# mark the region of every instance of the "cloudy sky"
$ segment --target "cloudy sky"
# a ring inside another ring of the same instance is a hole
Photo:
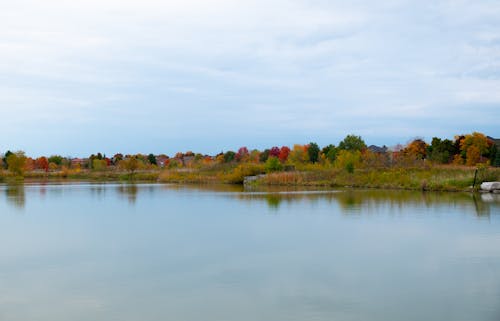
[[[430,140],[434,136],[453,138],[454,134],[480,131],[493,136],[500,136],[500,2],[496,0],[415,1],[249,0],[230,1],[182,0],[18,0],[1,2],[0,8],[0,151],[24,149],[29,155],[55,154],[82,156],[99,151],[107,153],[171,153],[192,150],[211,154],[243,146],[258,148],[314,141],[321,145],[336,143],[349,133],[361,135],[368,144],[388,144],[404,143],[417,136]]]

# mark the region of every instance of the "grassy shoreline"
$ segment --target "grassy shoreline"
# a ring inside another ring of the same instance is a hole
[[[473,183],[476,168],[445,166],[422,168],[400,168],[358,169],[352,173],[341,169],[310,166],[299,170],[286,172],[275,172],[262,175],[265,171],[263,167],[257,164],[246,165],[228,166],[217,168],[206,168],[175,170],[151,170],[132,173],[117,170],[103,171],[84,171],[74,172],[70,171],[48,172],[28,172],[21,178],[4,171],[0,173],[0,183],[31,182],[52,182],[56,181],[65,182],[78,181],[101,182],[153,182],[183,184],[225,184],[242,185],[246,176],[261,175],[248,185],[255,186],[321,187],[334,188],[345,187],[354,188],[393,189],[433,191],[472,191],[471,187]],[[500,168],[479,168],[476,180],[476,190],[482,181],[500,181]]]

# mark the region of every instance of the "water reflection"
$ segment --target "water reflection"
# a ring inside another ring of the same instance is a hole
[[[278,209],[283,198],[278,195],[274,194],[268,194],[266,197],[267,203],[269,207],[270,208],[274,209]]]
[[[279,211],[284,204],[289,205],[306,202],[312,204],[326,203],[336,205],[344,215],[360,215],[384,213],[401,214],[405,208],[457,208],[469,213],[474,213],[479,217],[488,217],[493,214],[500,213],[500,195],[494,194],[481,194],[409,191],[399,190],[337,190],[312,188],[278,187],[245,188],[239,185],[192,185],[148,184],[82,184],[61,184],[57,185],[45,184],[32,185],[16,184],[0,186],[4,191],[5,197],[8,203],[19,209],[23,209],[26,205],[26,199],[30,197],[29,191],[38,194],[40,198],[55,197],[62,197],[77,190],[89,194],[93,197],[105,202],[109,200],[109,193],[115,193],[132,205],[136,204],[138,199],[146,196],[141,194],[146,193],[151,195],[171,191],[193,193],[213,193],[222,197],[235,198],[247,202],[264,202],[268,208],[274,211]]]
[[[23,208],[23,215],[1,215],[0,272],[4,296],[0,300],[1,320],[25,321],[108,320],[177,320],[181,321],[214,320],[367,320],[386,321],[411,319],[416,320],[498,320],[500,292],[500,238],[499,201],[496,195],[363,190],[305,190],[276,188],[243,190],[241,186],[199,186],[144,184],[81,184],[0,185],[0,214],[12,214]],[[492,216],[489,221],[475,219],[474,214]]]
[[[479,217],[488,217],[493,213],[498,213],[500,208],[500,195],[488,194],[455,193],[437,192],[403,191],[373,190],[346,190],[328,191],[324,190],[316,191],[307,191],[301,192],[293,190],[287,191],[267,191],[259,192],[253,189],[251,192],[234,194],[236,197],[243,200],[247,200],[265,201],[269,208],[278,209],[282,203],[308,202],[312,204],[325,201],[338,204],[343,213],[348,215],[385,213],[389,210],[395,213],[400,213],[402,209],[409,206],[414,207],[432,208],[449,207],[461,208],[465,211],[473,212]]]
[[[135,184],[125,184],[117,187],[117,191],[118,193],[126,198],[130,204],[135,204],[137,200],[137,197],[139,189],[137,185]]]
[[[24,208],[26,203],[25,188],[23,184],[15,184],[13,185],[7,185],[5,189],[5,193],[7,202],[17,208],[22,209]]]

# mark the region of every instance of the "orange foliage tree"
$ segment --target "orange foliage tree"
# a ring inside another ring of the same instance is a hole
[[[35,165],[37,169],[43,170],[46,172],[50,171],[49,170],[49,162],[47,158],[43,156],[38,158],[35,161]]]
[[[486,155],[491,145],[491,143],[484,134],[478,132],[474,132],[471,134],[461,136],[459,141],[461,154],[466,161],[466,165],[472,166],[484,161],[483,156]]]
[[[426,153],[428,145],[421,139],[416,139],[409,143],[408,146],[404,149],[404,153],[409,156],[416,159],[423,159],[425,158],[427,153]]]
[[[290,148],[286,146],[282,146],[280,150],[280,152],[278,156],[279,160],[283,163],[286,162],[290,153]]]

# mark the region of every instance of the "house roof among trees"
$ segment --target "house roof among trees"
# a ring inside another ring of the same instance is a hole
[[[389,150],[388,149],[385,145],[382,147],[374,145],[370,145],[368,148],[371,152],[378,153],[385,153]]]
[[[500,148],[500,139],[491,137],[492,136],[487,136],[487,138],[494,142],[496,146]]]

